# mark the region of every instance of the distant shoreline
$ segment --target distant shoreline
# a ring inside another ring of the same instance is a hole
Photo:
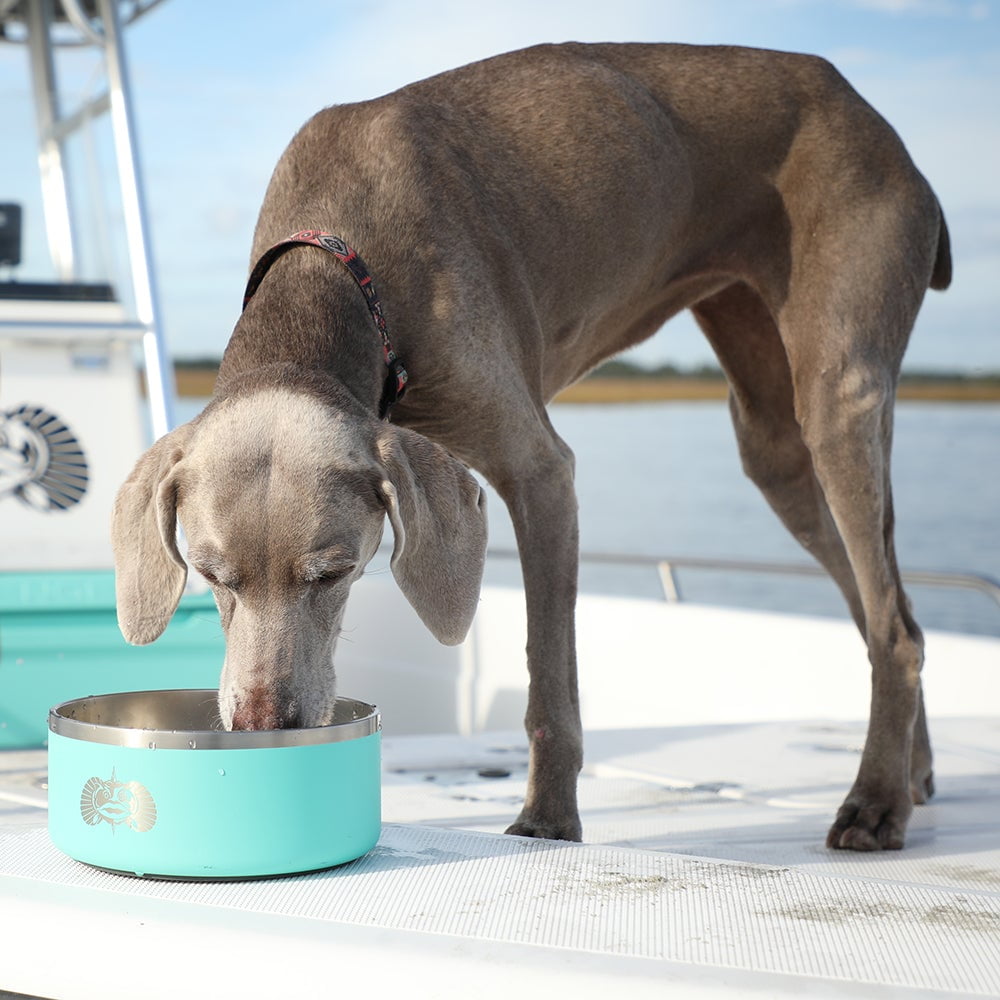
[[[723,400],[727,398],[727,384],[722,376],[690,375],[668,375],[590,376],[561,392],[556,399],[556,403],[587,404],[608,404],[676,401],[700,401]],[[912,376],[903,375],[897,399],[909,401],[938,402],[1000,402],[1000,379],[995,376],[984,377]],[[182,362],[174,364],[179,396],[203,398],[212,394],[217,368],[206,363],[186,364]]]
[[[603,403],[724,400],[728,398],[728,385],[723,377],[712,379],[699,376],[659,377],[644,378],[640,376],[623,378],[605,377],[593,377],[585,379],[560,393],[555,402],[562,403]],[[1000,383],[996,380],[953,379],[943,380],[908,379],[904,377],[897,392],[897,399],[908,401],[939,402],[1000,402]]]

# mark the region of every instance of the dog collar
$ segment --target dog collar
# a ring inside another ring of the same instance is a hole
[[[386,418],[392,405],[403,396],[408,380],[408,374],[402,362],[393,351],[388,335],[386,323],[373,281],[362,258],[340,238],[327,232],[316,230],[305,230],[296,233],[270,247],[261,257],[251,271],[243,298],[244,311],[274,261],[296,245],[305,244],[317,246],[329,252],[345,265],[362,291],[382,342],[384,358],[388,370],[379,407],[379,418]]]

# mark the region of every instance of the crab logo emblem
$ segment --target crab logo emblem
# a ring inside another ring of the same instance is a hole
[[[96,777],[88,778],[81,792],[80,809],[83,820],[90,826],[96,826],[105,821],[114,829],[123,824],[133,831],[141,833],[149,831],[156,824],[157,812],[152,794],[143,785],[136,781],[122,782],[117,780],[114,769],[110,779],[106,780]]]
[[[10,494],[28,506],[43,513],[70,508],[82,499],[88,487],[88,465],[81,445],[67,426],[59,417],[39,406],[25,404],[14,409],[0,412],[0,501]]]

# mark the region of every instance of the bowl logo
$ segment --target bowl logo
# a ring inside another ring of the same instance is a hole
[[[110,779],[106,780],[96,777],[88,778],[81,792],[80,809],[83,820],[92,827],[107,822],[113,829],[123,825],[137,833],[147,832],[155,825],[157,817],[156,805],[152,795],[143,785],[136,781],[122,782],[117,780],[114,768]]]
[[[38,406],[25,404],[14,409],[0,412],[0,502],[7,496],[13,496],[32,509],[45,513],[71,508],[82,499],[88,487],[88,465],[81,445],[69,428],[57,415]]]

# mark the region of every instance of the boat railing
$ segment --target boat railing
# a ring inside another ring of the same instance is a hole
[[[595,552],[581,552],[580,559],[581,565],[607,565],[651,569],[658,574],[664,598],[668,603],[678,603],[684,600],[679,572],[687,570],[748,574],[762,574],[795,577],[828,578],[827,572],[819,566],[801,563],[704,557]],[[1000,612],[1000,581],[986,574],[975,572],[904,570],[901,574],[904,584],[958,590],[970,590],[978,592],[992,600]],[[516,548],[491,548],[488,553],[488,558],[507,559],[518,559]]]

